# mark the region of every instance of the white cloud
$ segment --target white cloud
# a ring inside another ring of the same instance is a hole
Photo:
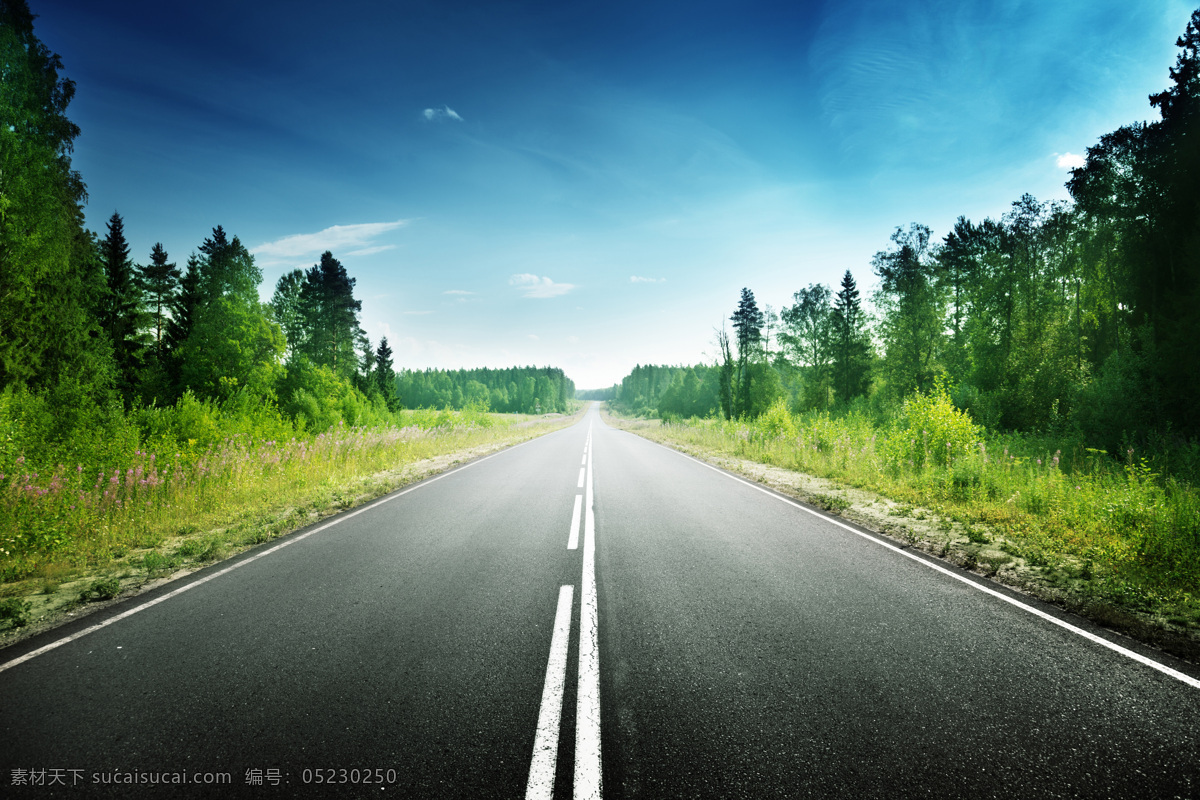
[[[572,284],[556,283],[548,277],[540,277],[533,274],[513,274],[508,281],[510,285],[521,287],[521,291],[525,297],[543,299],[564,295],[576,287]]]
[[[442,108],[426,108],[423,112],[424,118],[428,121],[440,121],[449,119],[463,123],[464,120],[458,113],[446,106]]]
[[[355,250],[347,253],[344,255],[351,256],[365,256],[393,249],[395,249],[396,245],[378,245]]]
[[[528,334],[527,337],[531,340],[536,341],[540,340],[538,336],[534,334]]]
[[[464,290],[447,290],[442,293],[446,295],[463,296],[467,296],[476,294],[476,292]]]
[[[635,283],[661,283],[666,282],[666,278],[654,278],[638,276],[630,276],[630,282]]]
[[[393,247],[373,245],[372,240],[385,233],[407,225],[409,220],[398,220],[393,222],[335,225],[315,233],[296,234],[258,245],[250,251],[257,257],[262,257],[270,261],[295,258],[331,250],[336,255],[340,251],[347,255],[365,255]],[[350,253],[344,253],[348,248],[354,248]]]
[[[1057,154],[1056,164],[1059,169],[1069,169],[1080,168],[1086,165],[1086,160],[1083,156],[1070,153]]]

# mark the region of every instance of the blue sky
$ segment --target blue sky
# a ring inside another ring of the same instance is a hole
[[[356,278],[364,328],[374,342],[387,335],[399,368],[560,365],[581,389],[612,385],[638,363],[692,363],[713,358],[713,331],[732,313],[743,285],[778,310],[809,282],[836,284],[849,268],[866,296],[875,282],[869,263],[896,227],[921,221],[942,238],[958,215],[999,217],[1025,191],[1043,200],[1066,199],[1067,165],[1103,134],[1129,122],[1157,118],[1146,97],[1164,88],[1193,4],[1170,0],[952,1],[710,2],[292,2],[30,0],[37,35],[60,56],[78,91],[68,115],[82,127],[73,162],[89,186],[88,226],[100,232],[114,209],[122,214],[135,259],[144,262],[158,240],[181,265],[217,223],[250,246],[264,272],[264,299],[284,271],[312,265],[329,248]]]

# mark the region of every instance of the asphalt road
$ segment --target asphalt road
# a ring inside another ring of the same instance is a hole
[[[0,784],[6,797],[279,796],[766,798],[782,797],[1200,797],[1200,671],[1070,616],[893,546],[667,449],[604,425],[594,410],[573,426],[452,471],[0,653]]]

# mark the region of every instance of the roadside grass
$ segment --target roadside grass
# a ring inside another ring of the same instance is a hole
[[[946,537],[938,555],[957,551],[963,565],[990,575],[1019,564],[1039,573],[1041,582],[1077,596],[1072,605],[1093,607],[1097,619],[1135,611],[1194,634],[1200,631],[1200,491],[1194,485],[1157,473],[1149,461],[1130,450],[1123,464],[1098,451],[1079,448],[1067,458],[1045,439],[990,435],[954,407],[946,395],[937,393],[910,399],[900,417],[881,427],[864,415],[792,414],[781,404],[754,422],[698,419],[637,426],[637,434],[700,452],[717,453],[823,478],[881,495],[898,504],[890,513],[911,520],[938,519],[931,529]],[[834,513],[844,513],[848,501],[826,493],[809,496],[808,501]],[[910,535],[901,523],[895,529],[902,539]]]
[[[400,413],[403,425],[383,428],[335,428],[315,436],[298,436],[287,441],[255,440],[245,435],[233,435],[202,450],[190,446],[169,453],[136,452],[130,462],[93,472],[60,466],[47,476],[32,470],[0,476],[0,631],[17,629],[48,614],[115,597],[127,589],[208,564],[399,488],[457,463],[569,425],[575,417],[529,417],[525,415],[423,410]]]

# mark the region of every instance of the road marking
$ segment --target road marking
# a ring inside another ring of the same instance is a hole
[[[915,555],[899,547],[856,529],[789,498],[780,495],[752,482],[739,478],[705,462],[656,442],[650,442],[696,463],[730,479],[756,490],[869,541],[881,546],[964,584],[1022,610],[1168,676],[1200,690],[1200,680],[1112,642],[1043,611],[967,578],[942,566]]]
[[[29,652],[22,656],[0,664],[0,672],[4,671],[115,623],[255,561],[386,503],[483,462],[504,454],[537,440],[531,439],[428,479],[408,488],[386,496],[354,511],[347,513],[304,533],[295,535],[276,545],[225,568],[193,581],[181,587],[82,630]]]
[[[526,793],[526,800],[552,800],[555,781],[561,714],[565,681],[573,599],[573,586],[565,585],[560,588],[549,657]]]
[[[580,470],[577,483],[577,488],[581,488],[584,486],[586,467],[581,467]]]
[[[586,447],[582,456],[581,464],[586,464],[587,456],[587,454]]]
[[[578,532],[581,515],[582,501],[583,499],[581,495],[576,495],[574,505],[568,543],[568,549],[571,550],[577,549],[578,543]]]
[[[579,673],[577,689],[576,738],[574,784],[574,800],[599,800],[601,795],[600,705],[598,643],[598,621],[595,576],[595,527],[592,453],[589,448],[587,467],[580,620]],[[589,424],[589,443],[591,437]]]

